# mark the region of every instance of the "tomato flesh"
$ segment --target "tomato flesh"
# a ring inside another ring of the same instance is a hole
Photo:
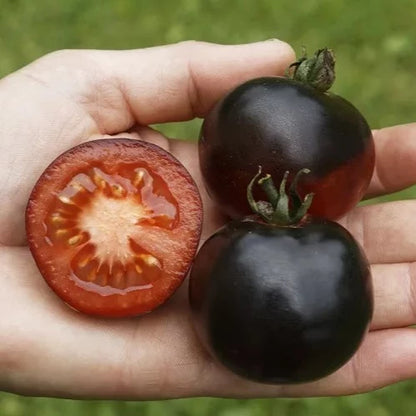
[[[130,316],[150,311],[167,299],[181,283],[188,270],[198,244],[201,227],[201,202],[198,191],[189,174],[179,162],[159,147],[139,141],[124,139],[108,139],[85,143],[63,154],[48,167],[37,183],[30,198],[27,211],[27,229],[29,245],[40,270],[47,282],[59,296],[76,309],[87,313],[105,316]]]

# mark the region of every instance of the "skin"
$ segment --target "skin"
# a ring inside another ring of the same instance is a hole
[[[122,136],[150,141],[168,149],[186,165],[201,189],[205,208],[204,239],[223,223],[223,219],[204,191],[198,169],[197,150],[195,143],[167,139],[146,125],[202,117],[218,99],[237,84],[254,77],[281,74],[295,56],[287,44],[273,40],[249,45],[225,46],[191,42],[142,50],[118,51],[59,51],[46,56],[0,81],[0,102],[5,103],[0,113],[0,265],[0,389],[22,394],[67,397],[150,399],[204,395],[238,397],[338,395],[363,392],[416,376],[416,332],[408,326],[416,324],[416,267],[415,220],[416,201],[403,201],[356,208],[340,221],[362,244],[372,265],[375,295],[375,311],[370,333],[353,359],[333,375],[316,382],[291,386],[266,386],[241,379],[216,364],[200,346],[192,328],[185,284],[168,303],[149,315],[141,318],[118,320],[97,319],[80,314],[67,307],[49,290],[39,273],[25,244],[24,210],[31,188],[48,163],[69,147],[96,138]],[[393,192],[416,182],[416,123],[375,131],[377,161],[368,196]]]

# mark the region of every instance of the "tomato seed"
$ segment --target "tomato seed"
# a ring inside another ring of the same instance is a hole
[[[141,183],[144,177],[145,173],[142,169],[137,169],[133,181],[133,185],[136,187],[138,187]]]
[[[58,198],[62,203],[70,205],[75,205],[75,202],[73,201],[68,197],[64,195],[59,195]]]

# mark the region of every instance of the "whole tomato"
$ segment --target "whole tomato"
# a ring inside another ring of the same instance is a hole
[[[201,128],[199,147],[200,167],[208,192],[222,210],[232,218],[239,218],[250,213],[246,198],[246,187],[260,165],[274,177],[282,177],[285,171],[295,172],[307,167],[311,172],[299,187],[300,194],[315,193],[314,200],[309,212],[314,216],[329,219],[339,218],[356,205],[362,198],[367,188],[374,169],[375,153],[371,130],[362,114],[348,101],[327,91],[334,79],[334,57],[330,50],[322,49],[311,59],[303,58],[295,63],[292,77],[269,77],[250,80],[234,89],[215,106],[206,117]],[[262,193],[257,193],[257,197],[262,197]]]

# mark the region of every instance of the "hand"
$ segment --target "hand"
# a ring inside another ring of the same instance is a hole
[[[68,397],[152,399],[201,395],[245,397],[334,395],[366,391],[404,379],[416,376],[416,332],[406,326],[416,324],[416,246],[414,239],[416,202],[408,201],[356,208],[342,221],[363,245],[372,264],[376,305],[371,330],[356,356],[335,374],[317,382],[293,386],[267,386],[242,380],[216,364],[201,347],[192,330],[185,283],[169,302],[147,316],[122,320],[105,320],[86,316],[69,309],[49,290],[39,273],[25,244],[24,211],[30,191],[41,172],[58,154],[79,143],[102,137],[128,137],[150,141],[170,150],[189,170],[200,187],[205,207],[204,239],[225,221],[204,192],[198,168],[197,152],[195,143],[167,139],[146,125],[202,117],[227,90],[247,79],[259,76],[281,74],[294,57],[291,48],[279,41],[267,41],[256,44],[237,46],[223,46],[191,42],[142,50],[122,51],[64,51],[52,53],[0,81],[0,100],[3,104],[0,116],[0,198],[2,213],[0,222],[0,389],[23,394]],[[416,124],[376,131],[377,167],[370,190],[372,194],[388,193],[409,185],[416,180]]]

